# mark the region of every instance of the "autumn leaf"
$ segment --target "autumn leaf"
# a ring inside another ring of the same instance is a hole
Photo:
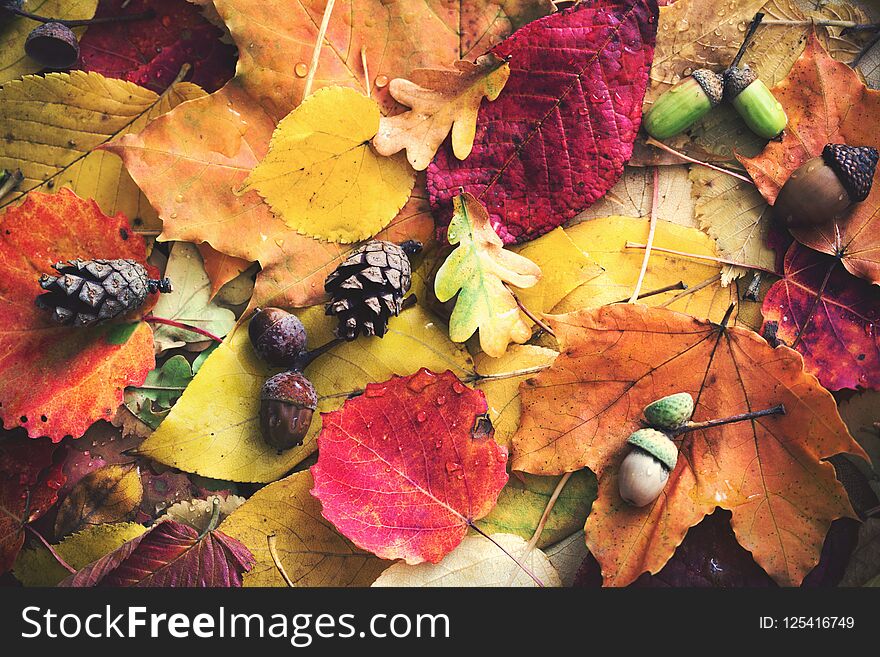
[[[144,533],[127,542],[119,548],[64,579],[59,585],[63,587],[89,587],[93,586],[114,587],[241,587],[242,572],[248,571],[255,561],[247,548],[238,541],[216,530],[201,535],[189,526],[175,521],[163,521]]]
[[[307,471],[302,471],[262,488],[220,525],[220,530],[243,543],[254,555],[255,563],[251,571],[244,576],[244,586],[283,586],[284,582],[275,564],[268,547],[268,537],[275,536],[278,559],[293,583],[298,586],[310,587],[323,586],[369,586],[390,563],[358,549],[321,516],[321,505],[309,492],[313,485],[312,475]]]
[[[251,262],[245,259],[233,257],[215,250],[210,244],[204,242],[196,245],[203,262],[205,271],[211,283],[210,297],[212,301],[222,287],[234,279],[250,267]]]
[[[511,75],[499,99],[484,106],[479,114],[473,152],[462,162],[442,147],[427,172],[432,205],[446,224],[453,214],[453,200],[462,186],[487,206],[492,226],[505,243],[528,241],[566,222],[599,198],[618,181],[630,156],[641,118],[641,107],[653,53],[657,6],[650,0],[612,0],[598,4],[584,3],[530,23],[492,50],[498,58],[509,60]]]
[[[392,565],[379,576],[373,587],[536,587],[536,583],[490,539],[482,536],[466,536],[458,546],[437,564],[427,563],[412,565],[401,562]],[[512,555],[525,560],[525,564],[545,587],[561,587],[559,576],[544,553],[535,548],[526,554],[527,542],[522,537],[498,532],[491,537]]]
[[[841,422],[833,399],[803,367],[802,357],[785,347],[772,348],[752,331],[713,324],[670,311],[636,305],[618,305],[548,318],[562,350],[552,367],[522,384],[523,417],[514,439],[513,469],[539,474],[552,474],[589,467],[599,479],[599,495],[585,526],[587,545],[602,565],[606,585],[625,586],[644,572],[659,572],[689,528],[719,507],[730,510],[736,539],[780,585],[797,585],[817,562],[824,538],[833,519],[854,516],[845,492],[835,478],[834,467],[822,460],[840,452],[866,457]],[[678,440],[681,457],[658,501],[639,509],[623,502],[618,493],[617,470],[625,451],[626,436],[640,424],[642,408],[653,400],[675,392],[689,392],[696,400],[695,422],[783,405],[785,414],[693,432]]]
[[[53,263],[74,258],[130,258],[142,262],[146,259],[143,238],[134,234],[124,216],[108,217],[102,213],[94,201],[81,199],[66,189],[53,195],[32,192],[22,205],[7,209],[0,217],[0,335],[0,404],[0,415],[6,428],[24,426],[31,437],[48,436],[57,443],[67,434],[79,438],[95,420],[112,418],[123,399],[123,389],[130,385],[140,385],[154,364],[151,329],[143,322],[127,326],[114,323],[79,329],[54,325],[47,314],[35,307],[34,300],[41,291],[38,281],[40,274],[49,271]],[[137,313],[145,312],[156,300],[149,299]]]
[[[123,212],[136,223],[151,227],[159,226],[156,214],[116,156],[97,150],[124,135],[138,132],[151,120],[164,114],[185,101],[203,97],[204,91],[190,83],[176,83],[160,95],[127,82],[106,78],[99,74],[75,71],[71,73],[53,73],[42,76],[31,76],[4,84],[0,94],[0,122],[3,126],[3,137],[0,141],[0,169],[21,170],[25,178],[17,191],[0,201],[0,209],[24,198],[32,190],[47,192],[54,188],[68,187],[81,196],[95,199],[106,214]]]
[[[539,267],[526,258],[504,249],[502,241],[491,227],[486,209],[470,193],[464,193],[454,199],[455,211],[447,232],[449,243],[458,246],[447,258],[436,274],[433,291],[440,302],[445,302],[458,294],[449,324],[449,338],[455,342],[463,342],[479,329],[481,349],[490,356],[497,357],[502,355],[511,341],[523,343],[531,336],[531,331],[520,315],[516,301],[505,283],[521,288],[529,288],[537,283],[541,273]]]
[[[178,502],[169,506],[159,520],[174,520],[187,525],[200,532],[209,531],[213,521],[214,505],[218,506],[219,519],[221,523],[246,502],[245,498],[232,494],[224,496],[218,495],[210,495],[205,499],[192,499]]]
[[[92,25],[80,41],[80,67],[84,70],[98,72],[108,77],[123,79],[160,93],[174,81],[185,64],[191,65],[192,72],[187,79],[210,92],[217,90],[233,76],[236,58],[235,47],[221,41],[222,31],[207,21],[193,4],[176,0],[102,0],[95,15],[99,18],[141,14],[149,9],[154,12],[152,17],[130,22],[120,22]]]
[[[877,586],[870,581],[880,576],[880,568],[878,564],[880,560],[880,518],[868,518],[860,527],[858,544],[852,556],[840,586],[864,586],[868,585]]]
[[[211,300],[211,284],[196,246],[183,242],[173,243],[164,275],[173,280],[174,290],[169,294],[164,294],[159,297],[153,312],[157,316],[200,328],[220,337],[224,336],[232,329],[236,320],[235,315],[231,310],[221,307]],[[162,325],[154,327],[154,341],[159,352],[193,343],[206,341],[206,336],[188,330],[166,325]]]
[[[784,262],[784,276],[770,288],[764,298],[762,309],[766,327],[773,324],[776,339],[800,352],[804,357],[806,369],[817,377],[823,386],[831,390],[846,388],[880,388],[880,341],[873,328],[880,309],[880,290],[866,282],[855,279],[839,266],[839,260],[793,243],[786,254]]]
[[[63,462],[55,463],[53,459],[57,446],[46,439],[35,441],[11,436],[7,433],[0,445],[0,575],[10,569],[23,545],[26,524],[42,517],[57,501],[58,491],[65,482],[65,476],[62,470]]]
[[[25,54],[24,45],[28,35],[35,26],[34,22],[21,16],[4,16],[0,24],[0,43],[4,44],[0,52],[0,86],[4,84],[21,76],[41,72],[43,66]],[[94,15],[99,0],[30,0],[25,8],[30,12],[59,19],[74,20],[91,19]],[[77,37],[81,37],[86,28],[80,27],[73,30]]]
[[[194,376],[191,365],[183,355],[175,355],[160,366],[149,373],[142,385],[127,388],[124,395],[124,405],[138,418],[153,429],[157,428]]]
[[[389,91],[393,98],[412,109],[401,114],[381,118],[378,132],[373,139],[373,145],[381,155],[390,156],[406,148],[408,162],[418,171],[425,170],[450,131],[453,154],[460,160],[467,158],[472,149],[476,129],[477,113],[483,98],[493,102],[501,92],[510,74],[510,69],[506,62],[490,52],[477,58],[476,62],[457,61],[454,69],[416,69],[408,79],[398,78],[391,81]]]
[[[880,478],[874,478],[872,473],[880,473],[880,403],[880,393],[873,391],[864,391],[847,399],[840,401],[838,405],[839,412],[850,432],[858,443],[863,447],[870,457],[870,465],[858,460],[854,460],[866,476],[873,478],[871,484],[876,493],[880,494]]]
[[[134,463],[126,466],[113,465],[102,468],[82,478],[60,505],[55,523],[55,536],[60,538],[90,526],[130,520],[140,504],[143,494],[143,488],[138,467]]]
[[[461,542],[470,526],[490,511],[506,481],[507,451],[487,436],[473,435],[476,420],[488,410],[483,393],[467,388],[450,370],[438,375],[423,368],[409,377],[395,377],[385,382],[368,384],[364,395],[346,401],[340,410],[323,415],[323,427],[318,439],[319,459],[311,469],[315,484],[311,492],[322,502],[322,515],[358,546],[386,559],[403,559],[410,565],[426,561],[437,563]]]
[[[184,471],[224,480],[268,482],[278,479],[315,450],[321,419],[316,412],[303,445],[280,454],[263,441],[259,424],[259,390],[272,371],[254,352],[244,327],[239,327],[206,361],[161,425],[139,448],[139,454]],[[393,374],[405,375],[415,372],[423,366],[457,371],[464,376],[472,370],[470,360],[463,348],[452,344],[434,318],[416,306],[390,321],[388,334],[382,339],[361,340],[339,344],[305,370],[319,394],[318,412],[324,413],[340,407],[346,395],[361,390],[368,382],[386,379]],[[302,315],[312,347],[323,344],[331,337],[332,319],[325,316],[322,307],[314,307]]]
[[[834,143],[880,147],[880,141],[874,128],[880,120],[880,91],[867,89],[854,71],[845,64],[833,60],[822,47],[815,34],[811,34],[806,49],[789,74],[773,91],[790,118],[781,142],[772,142],[755,158],[740,157],[763,196],[772,204],[791,173],[807,160],[820,155],[826,143]],[[791,229],[792,235],[801,243],[818,251],[839,257],[847,271],[872,283],[880,282],[880,190],[876,186],[865,201],[856,204],[845,219],[828,225],[796,228]]]
[[[120,547],[125,543],[143,534],[147,530],[144,526],[134,523],[109,523],[107,524],[91,525],[61,541],[53,547],[58,555],[69,565],[75,569],[80,569],[97,560]],[[71,573],[62,567],[48,550],[41,546],[22,550],[15,563],[13,574],[26,587],[41,587],[56,586]]]

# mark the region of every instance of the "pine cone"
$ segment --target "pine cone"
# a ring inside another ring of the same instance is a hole
[[[84,260],[77,259],[54,264],[53,268],[58,272],[58,276],[44,274],[39,278],[40,286],[47,292],[36,298],[36,306],[49,312],[56,323],[81,327],[90,326],[127,313],[141,306],[149,293],[173,291],[170,279],[157,280],[149,278],[147,270],[138,262],[128,259],[108,260],[104,259]]]
[[[366,336],[384,336],[390,316],[400,314],[403,299],[411,285],[411,266],[408,256],[417,253],[421,248],[421,243],[408,241],[399,246],[387,241],[373,240],[355,250],[325,281],[325,291],[332,297],[326,308],[326,314],[337,316],[339,323],[335,335],[351,342],[361,333]]]

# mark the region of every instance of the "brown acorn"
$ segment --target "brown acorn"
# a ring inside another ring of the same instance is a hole
[[[248,331],[251,342],[257,354],[268,364],[273,367],[295,368],[299,357],[306,348],[306,332],[304,326],[297,316],[282,309],[273,307],[263,309],[258,309],[249,324]]]
[[[265,442],[280,452],[301,445],[309,429],[313,414],[317,407],[317,394],[312,383],[299,371],[285,371],[267,379],[262,388],[260,396],[261,400],[260,414],[262,435]]]
[[[821,156],[808,160],[792,173],[781,189],[773,206],[775,218],[790,228],[831,225],[844,218],[853,204],[864,201],[870,193],[873,178],[878,160],[878,150],[871,147],[857,147],[840,144],[826,144]]]
[[[59,22],[47,22],[33,29],[28,36],[24,45],[26,54],[48,70],[66,70],[75,64],[79,57],[79,47],[77,39],[70,27]]]

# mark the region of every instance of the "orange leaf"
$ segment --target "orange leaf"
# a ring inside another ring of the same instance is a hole
[[[132,232],[124,216],[106,217],[93,200],[84,200],[63,188],[56,194],[31,193],[22,205],[8,209],[0,218],[0,372],[0,416],[6,429],[23,425],[31,437],[48,436],[56,443],[68,434],[79,438],[96,419],[110,420],[121,403],[125,386],[141,384],[154,365],[152,331],[146,323],[138,323],[129,336],[124,325],[113,323],[82,329],[57,326],[35,306],[34,299],[41,291],[37,278],[57,261],[78,258],[130,258],[144,263],[146,257],[144,240]],[[136,312],[143,313],[155,303],[155,296]]]
[[[203,260],[204,268],[211,282],[211,298],[213,298],[222,287],[247,269],[251,263],[247,260],[227,255],[216,250],[207,241],[196,245]]]
[[[772,92],[788,113],[789,121],[782,140],[769,142],[761,154],[754,158],[739,157],[756,183],[763,196],[772,204],[791,173],[807,160],[820,155],[826,143],[836,143],[880,148],[880,134],[876,131],[880,120],[880,91],[868,89],[850,67],[833,59],[820,44],[816,34],[812,32],[805,50],[788,75]],[[791,230],[792,235],[801,243],[818,251],[834,255],[842,253],[842,263],[848,271],[875,284],[880,283],[880,186],[875,185],[867,199],[854,207],[846,221],[825,226],[807,227]]]
[[[855,515],[827,457],[844,452],[866,457],[840,419],[833,397],[803,367],[802,356],[786,347],[772,348],[754,332],[736,327],[727,328],[667,310],[634,305],[613,305],[549,318],[562,352],[551,368],[521,384],[522,421],[513,439],[513,469],[539,474],[554,474],[589,467],[599,478],[599,496],[585,525],[586,543],[601,564],[606,584],[624,587],[644,572],[658,573],[690,528],[719,507],[732,511],[731,523],[740,544],[752,553],[756,561],[781,585],[797,585],[818,561],[826,533],[833,519]],[[697,402],[693,421],[716,419],[783,404],[787,413],[679,435],[680,457],[660,498],[648,507],[636,508],[623,502],[618,491],[617,470],[627,450],[626,437],[639,426],[644,405],[675,392],[689,392]]]

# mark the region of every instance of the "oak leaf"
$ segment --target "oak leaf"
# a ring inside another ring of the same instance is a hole
[[[766,328],[773,324],[776,339],[800,352],[804,358],[806,369],[817,377],[823,386],[831,390],[846,388],[880,388],[880,339],[874,327],[880,312],[880,290],[866,281],[855,279],[840,267],[840,260],[814,251],[794,242],[786,253],[783,265],[783,278],[775,282],[764,297],[762,309]]]
[[[389,91],[393,98],[412,109],[401,114],[381,118],[378,134],[373,138],[373,145],[380,154],[390,156],[406,148],[408,162],[418,171],[425,170],[450,131],[453,154],[460,160],[467,158],[472,149],[476,129],[477,113],[483,98],[493,102],[501,92],[510,74],[510,69],[507,63],[490,52],[477,58],[476,62],[458,61],[453,69],[418,69],[412,72],[409,79],[398,78],[391,81]]]
[[[67,434],[77,438],[97,419],[111,419],[122,400],[125,386],[140,385],[154,365],[151,328],[145,323],[127,324],[113,323],[82,329],[54,325],[47,314],[35,307],[34,300],[41,290],[37,279],[57,261],[79,258],[130,258],[141,262],[145,261],[145,243],[139,235],[133,234],[124,216],[105,216],[94,201],[82,199],[64,188],[54,195],[32,192],[22,205],[7,209],[0,217],[0,355],[0,413],[5,427],[24,426],[31,437],[48,436],[57,443]],[[154,294],[134,315],[146,312],[155,302]]]
[[[502,356],[511,341],[522,343],[529,339],[531,332],[521,316],[515,299],[505,283],[521,288],[529,288],[537,283],[541,274],[539,267],[526,258],[504,249],[502,241],[490,225],[488,211],[470,194],[465,192],[454,200],[454,213],[447,232],[449,243],[458,246],[447,258],[436,274],[433,291],[440,302],[445,302],[458,295],[449,323],[449,337],[455,342],[464,342],[479,329],[481,349],[492,357]]]
[[[139,469],[134,463],[127,465],[111,465],[92,472],[81,479],[60,505],[55,522],[55,535],[58,539],[91,526],[126,521],[132,519],[141,502],[144,492]]]
[[[117,549],[64,579],[59,585],[65,587],[241,587],[242,573],[250,569],[255,560],[247,548],[238,541],[217,530],[210,531],[202,535],[186,524],[168,520],[157,524],[148,531],[130,540]]]
[[[822,47],[816,35],[812,32],[805,50],[788,75],[773,91],[789,117],[789,123],[780,142],[770,142],[758,156],[753,158],[740,157],[765,199],[772,204],[791,173],[807,160],[819,156],[827,143],[880,147],[880,137],[875,129],[880,119],[880,91],[868,89],[853,70],[844,63],[835,61]],[[866,200],[855,205],[845,219],[822,226],[794,228],[790,232],[801,243],[818,251],[839,257],[843,265],[849,272],[874,284],[880,282],[880,187],[875,185]]]
[[[284,586],[284,581],[278,571],[268,547],[269,536],[275,536],[278,559],[291,581],[298,586],[369,586],[390,563],[357,548],[321,516],[321,505],[309,492],[313,485],[313,479],[309,471],[302,471],[271,484],[258,491],[220,525],[219,529],[242,542],[254,555],[255,563],[251,571],[244,576],[244,586]]]
[[[617,182],[630,155],[641,120],[641,108],[651,62],[657,22],[657,6],[653,0],[610,0],[598,3],[582,3],[526,25],[491,51],[500,58],[509,60],[511,75],[499,99],[481,107],[473,150],[465,161],[458,160],[448,148],[441,148],[428,170],[428,186],[432,203],[443,225],[452,219],[453,201],[462,187],[486,204],[492,225],[505,243],[528,241],[564,223],[605,194]]]
[[[832,520],[855,515],[827,457],[843,452],[865,457],[838,416],[834,399],[812,375],[805,373],[800,355],[784,346],[774,349],[750,330],[713,324],[671,311],[634,305],[617,305],[548,318],[562,350],[552,367],[521,385],[523,412],[519,431],[514,437],[513,469],[539,474],[552,474],[589,467],[599,479],[599,494],[585,525],[587,546],[601,563],[606,585],[625,586],[644,572],[659,572],[691,527],[719,507],[730,510],[736,539],[780,585],[798,585],[815,564]],[[626,436],[640,425],[642,408],[655,399],[677,392],[688,392],[696,399],[695,422],[783,405],[785,414],[695,431],[678,438],[680,457],[660,498],[645,508],[634,508],[623,501],[618,493],[617,471],[626,450]]]
[[[315,483],[311,493],[322,502],[322,515],[355,544],[385,559],[403,559],[410,565],[428,561],[436,564],[462,541],[469,527],[491,510],[508,478],[506,471],[507,451],[492,440],[491,434],[478,433],[479,419],[487,410],[484,394],[466,387],[450,370],[438,375],[424,368],[407,377],[395,377],[382,383],[370,383],[362,396],[347,400],[341,409],[323,416],[323,427],[318,439],[318,462],[310,469]]]
[[[437,564],[425,563],[410,565],[402,562],[394,564],[384,571],[371,586],[380,587],[533,587],[537,585],[522,569],[491,540],[482,536],[466,536],[458,546]],[[510,554],[520,559],[541,582],[546,587],[560,587],[561,582],[558,574],[542,550],[534,549],[526,554],[527,541],[520,536],[504,533],[496,533],[491,537]]]

